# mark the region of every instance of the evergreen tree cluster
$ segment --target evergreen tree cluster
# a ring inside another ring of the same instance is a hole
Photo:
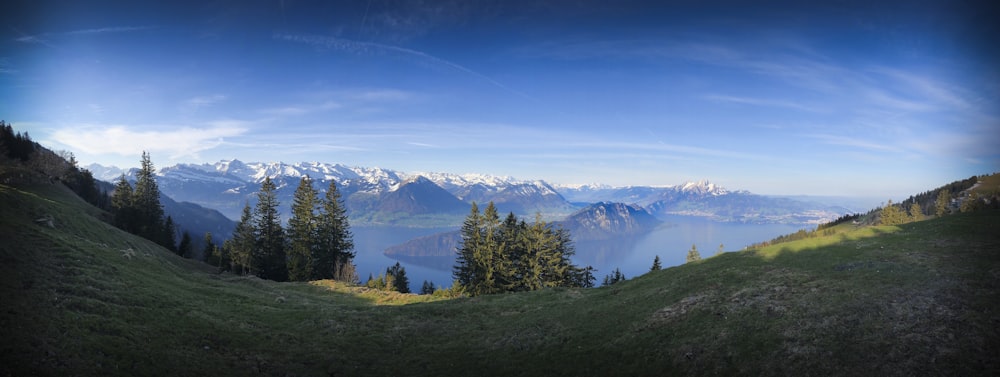
[[[23,133],[14,131],[12,126],[4,121],[0,121],[0,150],[6,158],[21,160],[19,161],[26,162],[35,150],[36,144],[30,138],[27,132]]]
[[[354,256],[354,246],[345,209],[335,183],[331,181],[325,196],[321,199],[309,177],[302,177],[293,198],[292,213],[287,226],[283,228],[278,210],[277,188],[268,176],[263,183],[254,208],[246,204],[231,239],[225,241],[220,249],[211,244],[210,235],[206,235],[207,253],[220,268],[242,274],[256,275],[261,278],[279,281],[304,281],[318,279],[332,279],[353,282],[357,281],[353,260]]]
[[[375,277],[369,275],[366,286],[374,289],[395,291],[401,293],[411,293],[409,286],[409,281],[406,275],[405,268],[398,262],[393,266],[387,268],[385,273]],[[432,282],[429,287],[430,292],[424,292],[428,290],[428,282],[424,281],[421,294],[426,294],[435,292]]]
[[[57,153],[51,151],[32,141],[28,133],[15,132],[11,124],[0,120],[0,156],[19,163],[30,169],[46,175],[51,181],[60,180],[80,197],[92,205],[105,210],[109,209],[109,201],[107,192],[101,190],[91,172],[78,166],[73,154],[65,151]]]
[[[822,230],[834,227],[834,226],[848,222],[860,219],[863,215],[859,213],[853,214],[847,214],[843,215],[832,221],[818,225],[816,230]]]
[[[150,159],[149,153],[144,151],[142,154],[140,171],[137,173],[135,185],[130,184],[123,173],[116,185],[110,200],[114,225],[126,231],[140,236],[155,242],[176,253],[178,250],[175,241],[177,230],[172,218],[164,215],[163,207],[160,201],[158,185],[155,179],[155,169]]]
[[[906,212],[901,207],[899,204],[893,205],[891,198],[879,213],[880,223],[882,225],[899,225],[910,221]]]
[[[913,195],[900,203],[901,208],[909,209],[912,217],[912,213],[913,203],[918,206],[922,215],[930,215],[941,216],[948,213],[950,204],[952,198],[957,198],[964,191],[974,186],[978,181],[978,177],[972,175],[972,177],[947,184],[933,190],[926,191],[916,195]]]
[[[505,292],[527,291],[560,286],[593,287],[593,267],[581,268],[571,264],[570,257],[575,253],[568,230],[556,228],[536,217],[535,223],[529,224],[510,213],[502,223],[494,203],[490,202],[481,214],[475,202],[461,229],[461,240],[458,250],[457,264],[453,267],[453,275],[458,286],[466,293],[472,296]]]
[[[616,268],[611,274],[605,276],[602,282],[602,286],[608,286],[627,280],[626,276],[620,271],[620,268]]]
[[[421,287],[420,294],[425,295],[434,293],[436,289],[434,283],[426,280],[424,280]]]

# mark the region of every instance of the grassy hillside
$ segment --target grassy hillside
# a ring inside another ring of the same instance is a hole
[[[0,186],[0,340],[0,375],[375,375],[802,375],[998,375],[1000,342],[1000,213],[995,211],[961,214],[895,227],[836,226],[836,234],[710,258],[700,262],[655,272],[609,287],[594,289],[554,289],[537,292],[444,300],[421,296],[382,293],[332,282],[278,283],[217,273],[203,264],[182,259],[159,247],[98,221],[102,214],[59,185],[40,183],[22,187]]]

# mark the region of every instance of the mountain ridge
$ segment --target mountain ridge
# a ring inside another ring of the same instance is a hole
[[[429,222],[433,225],[454,225],[462,220],[455,215],[453,202],[431,194],[432,190],[421,190],[422,195],[413,196],[410,209],[423,208],[416,212],[410,210],[398,211],[400,196],[393,194],[406,183],[422,177],[466,204],[494,202],[501,212],[513,212],[521,216],[531,216],[539,212],[548,220],[560,219],[593,203],[612,202],[639,205],[658,218],[675,215],[704,217],[716,221],[819,224],[858,210],[846,206],[828,205],[792,199],[776,199],[742,190],[731,190],[706,180],[693,181],[667,186],[556,185],[542,180],[522,180],[507,176],[468,173],[462,174],[427,172],[410,173],[377,167],[364,167],[322,162],[248,162],[235,159],[203,164],[179,164],[158,169],[157,176],[161,189],[176,200],[190,202],[218,210],[232,219],[238,218],[244,204],[254,205],[260,184],[267,177],[275,182],[286,220],[290,214],[288,204],[299,179],[307,175],[316,182],[320,193],[325,192],[331,180],[337,182],[338,188],[345,200],[349,216],[360,223],[426,226],[428,219],[425,215],[432,214],[433,204],[450,202]],[[98,179],[108,180],[135,171],[90,164]],[[396,205],[379,204],[384,200],[395,200]]]

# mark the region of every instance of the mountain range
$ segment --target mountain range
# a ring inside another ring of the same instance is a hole
[[[815,202],[800,198],[784,198],[759,195],[741,190],[729,190],[706,181],[694,182],[662,187],[642,186],[614,187],[599,185],[573,186],[556,186],[541,180],[528,181],[482,174],[408,173],[382,168],[354,167],[338,164],[307,162],[292,164],[280,162],[244,162],[237,160],[225,160],[210,164],[180,164],[163,168],[156,173],[161,192],[179,202],[189,202],[217,210],[231,219],[238,218],[244,204],[254,205],[262,182],[268,176],[275,183],[283,217],[288,218],[294,191],[302,177],[309,176],[321,194],[335,181],[353,225],[452,226],[459,224],[467,213],[472,202],[494,202],[501,213],[513,212],[520,216],[532,217],[538,212],[548,220],[560,220],[591,204],[603,202],[628,204],[661,219],[671,216],[696,216],[718,221],[813,224],[829,221],[857,209],[832,204]],[[125,171],[117,168],[92,165],[87,167],[99,180],[114,181],[122,174],[133,175],[135,170]]]

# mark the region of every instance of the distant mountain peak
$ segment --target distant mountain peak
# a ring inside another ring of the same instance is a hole
[[[660,224],[660,221],[640,206],[616,202],[609,202],[605,201],[593,204],[570,215],[564,222],[573,233],[575,238],[582,240],[607,239],[615,236],[640,234],[650,231]]]
[[[716,196],[729,194],[729,191],[722,187],[710,182],[707,180],[701,180],[694,182],[690,181],[683,184],[678,187],[681,192],[701,194],[702,195],[711,195]]]

